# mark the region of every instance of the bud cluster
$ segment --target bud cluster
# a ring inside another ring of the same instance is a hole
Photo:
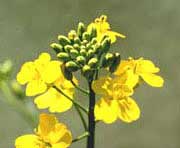
[[[119,63],[120,59],[120,55],[116,54],[113,54],[109,53],[111,42],[110,38],[106,35],[104,35],[104,36],[100,42],[97,41],[97,30],[95,26],[91,27],[91,29],[87,29],[84,24],[80,22],[76,31],[72,30],[68,33],[68,37],[61,35],[58,36],[58,39],[59,43],[53,43],[50,45],[55,51],[59,60],[63,62],[63,71],[66,77],[66,78],[71,79],[72,77],[72,72],[74,72],[80,70],[84,76],[88,78],[93,76],[95,70],[102,67],[104,68],[109,67],[110,71],[114,71],[115,67],[113,66],[118,64],[115,63]],[[101,61],[101,57],[105,57],[102,59]]]

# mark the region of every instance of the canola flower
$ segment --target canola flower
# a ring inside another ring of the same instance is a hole
[[[101,17],[95,19],[94,22],[88,25],[88,31],[92,30],[93,27],[95,27],[97,31],[97,41],[100,42],[101,42],[104,36],[105,35],[109,36],[111,40],[111,43],[114,43],[115,42],[117,37],[123,38],[127,37],[125,35],[112,31],[111,30],[110,24],[109,24],[107,20],[107,16],[105,15],[104,15],[100,16]]]
[[[128,78],[127,83],[129,85],[133,87],[137,85],[141,78],[148,84],[153,87],[162,87],[164,82],[163,78],[162,77],[157,75],[156,73],[157,73],[161,70],[157,67],[156,67],[152,61],[143,59],[144,58],[140,58],[136,60],[132,58],[127,59],[129,60],[122,60],[120,65],[119,65],[117,69],[114,73],[115,75],[124,76],[122,75],[127,75]]]
[[[68,148],[70,145],[72,141],[72,137],[71,133],[64,124],[59,122],[57,118],[53,115],[52,114],[48,114],[42,113],[41,115],[40,113],[40,118],[38,128],[36,129],[34,134],[29,134],[18,137],[15,142],[15,147],[18,148]]]
[[[95,131],[96,121],[101,121],[107,124],[113,123],[119,119],[124,122],[131,123],[139,119],[142,112],[136,102],[132,97],[136,90],[135,88],[139,87],[141,83],[140,84],[141,79],[151,86],[156,87],[162,87],[164,83],[163,78],[157,74],[160,70],[152,61],[141,58],[136,59],[130,58],[127,60],[121,60],[121,55],[117,52],[111,52],[111,45],[116,42],[117,37],[124,38],[126,37],[119,33],[112,31],[106,15],[102,15],[87,26],[81,22],[78,25],[77,30],[71,30],[67,36],[61,35],[58,36],[58,43],[53,43],[50,45],[57,55],[58,60],[51,60],[49,53],[42,53],[35,61],[25,62],[17,76],[17,81],[21,84],[26,85],[26,96],[35,96],[34,102],[37,106],[38,109],[48,109],[49,112],[54,113],[59,113],[67,111],[74,105],[81,120],[85,130],[83,134],[77,137],[72,139],[71,133],[64,124],[58,122],[57,118],[51,114],[40,114],[40,123],[34,134],[21,136],[17,138],[15,144],[16,148],[68,148],[71,143],[87,138],[87,148],[95,148]],[[88,96],[88,107],[81,105],[78,101],[82,98],[74,99],[75,89],[87,96]],[[81,75],[80,80],[84,78],[88,85],[87,90],[78,85],[78,80],[73,76],[77,72]],[[106,69],[105,75],[101,76],[101,70]],[[87,120],[85,119],[85,115],[81,114],[83,110],[87,116]],[[99,94],[100,98],[95,97]]]
[[[129,86],[125,84],[125,80],[118,77],[113,78],[109,77],[102,77],[97,80],[93,82],[92,86],[95,93],[102,95],[102,98],[96,103],[95,110],[95,114],[96,120],[101,120],[108,124],[112,123],[118,119],[118,118],[125,122],[130,122],[134,121],[138,119],[140,115],[140,110],[138,106],[135,101],[131,98],[131,96],[133,93],[133,89],[129,87]]]

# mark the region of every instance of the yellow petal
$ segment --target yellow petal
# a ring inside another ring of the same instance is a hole
[[[34,81],[30,81],[27,85],[26,90],[26,95],[29,96],[34,96],[41,93],[45,92],[47,88],[47,86],[43,81],[39,80],[32,80]]]
[[[118,116],[118,107],[117,100],[113,100],[102,98],[97,102],[97,104],[95,106],[95,116],[96,120],[101,120],[106,123],[109,124],[115,122]]]
[[[35,73],[35,68],[33,62],[26,62],[26,63],[22,65],[24,66],[22,66],[20,71],[17,75],[17,81],[21,84],[23,85],[32,80],[36,72]]]
[[[92,86],[92,88],[94,91],[95,92],[98,94],[106,96],[107,94],[108,96],[108,90],[107,90],[109,83],[110,85],[111,78],[109,77],[101,77],[97,80],[93,81]]]
[[[148,73],[144,73],[142,74],[141,75],[141,76],[145,82],[154,87],[162,87],[164,83],[164,81],[162,77],[155,74]]]
[[[107,34],[111,40],[111,43],[114,43],[115,42],[117,37],[123,38],[127,37],[122,34],[112,31],[108,31]]]
[[[159,68],[155,66],[153,62],[149,60],[145,60],[141,58],[137,60],[137,65],[136,69],[137,73],[155,73],[159,72]]]
[[[40,141],[38,136],[34,135],[25,135],[18,137],[15,142],[15,147],[18,148],[45,148],[43,142]]]
[[[45,67],[42,73],[42,79],[47,83],[52,83],[58,79],[61,74],[62,76],[60,66],[60,62],[56,61],[52,61],[48,63]]]
[[[130,97],[120,100],[119,101],[119,113],[118,115],[121,120],[125,122],[132,122],[136,120],[140,117],[140,110],[138,106],[134,100],[131,98]]]

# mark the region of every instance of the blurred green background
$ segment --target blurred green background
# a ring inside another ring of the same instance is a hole
[[[180,95],[179,87],[180,81],[180,72],[179,68],[180,62],[180,51],[179,47],[180,31],[180,0],[129,0],[0,0],[0,62],[8,58],[12,59],[14,64],[14,78],[22,63],[28,60],[36,58],[41,51],[50,51],[49,44],[56,39],[58,34],[65,34],[71,29],[75,28],[80,20],[87,24],[96,17],[104,14],[108,15],[110,21],[113,29],[127,35],[127,40],[119,40],[113,47],[113,51],[119,51],[124,59],[129,56],[138,57],[142,56],[152,60],[161,68],[161,74],[165,80],[165,84],[163,88],[157,89],[144,85],[137,90],[134,96],[141,109],[141,117],[138,121],[131,124],[127,124],[120,121],[110,125],[99,123],[96,129],[96,148],[180,148],[180,103],[179,99]],[[22,134],[31,133],[32,130],[26,122],[10,107],[0,101],[0,148],[13,148],[15,138]],[[81,134],[83,130],[79,119],[73,109],[60,115],[60,120],[66,123],[75,135]],[[71,148],[85,148],[85,140],[72,144]],[[78,99],[85,102],[85,98],[79,95]],[[0,97],[4,97],[1,93]]]

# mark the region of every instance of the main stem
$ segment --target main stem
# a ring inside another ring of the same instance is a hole
[[[88,129],[89,135],[87,141],[87,148],[94,148],[95,140],[95,120],[94,113],[95,99],[95,95],[94,90],[93,92],[91,85],[92,87],[92,81],[91,81],[88,83],[89,87],[89,107],[88,122]]]

